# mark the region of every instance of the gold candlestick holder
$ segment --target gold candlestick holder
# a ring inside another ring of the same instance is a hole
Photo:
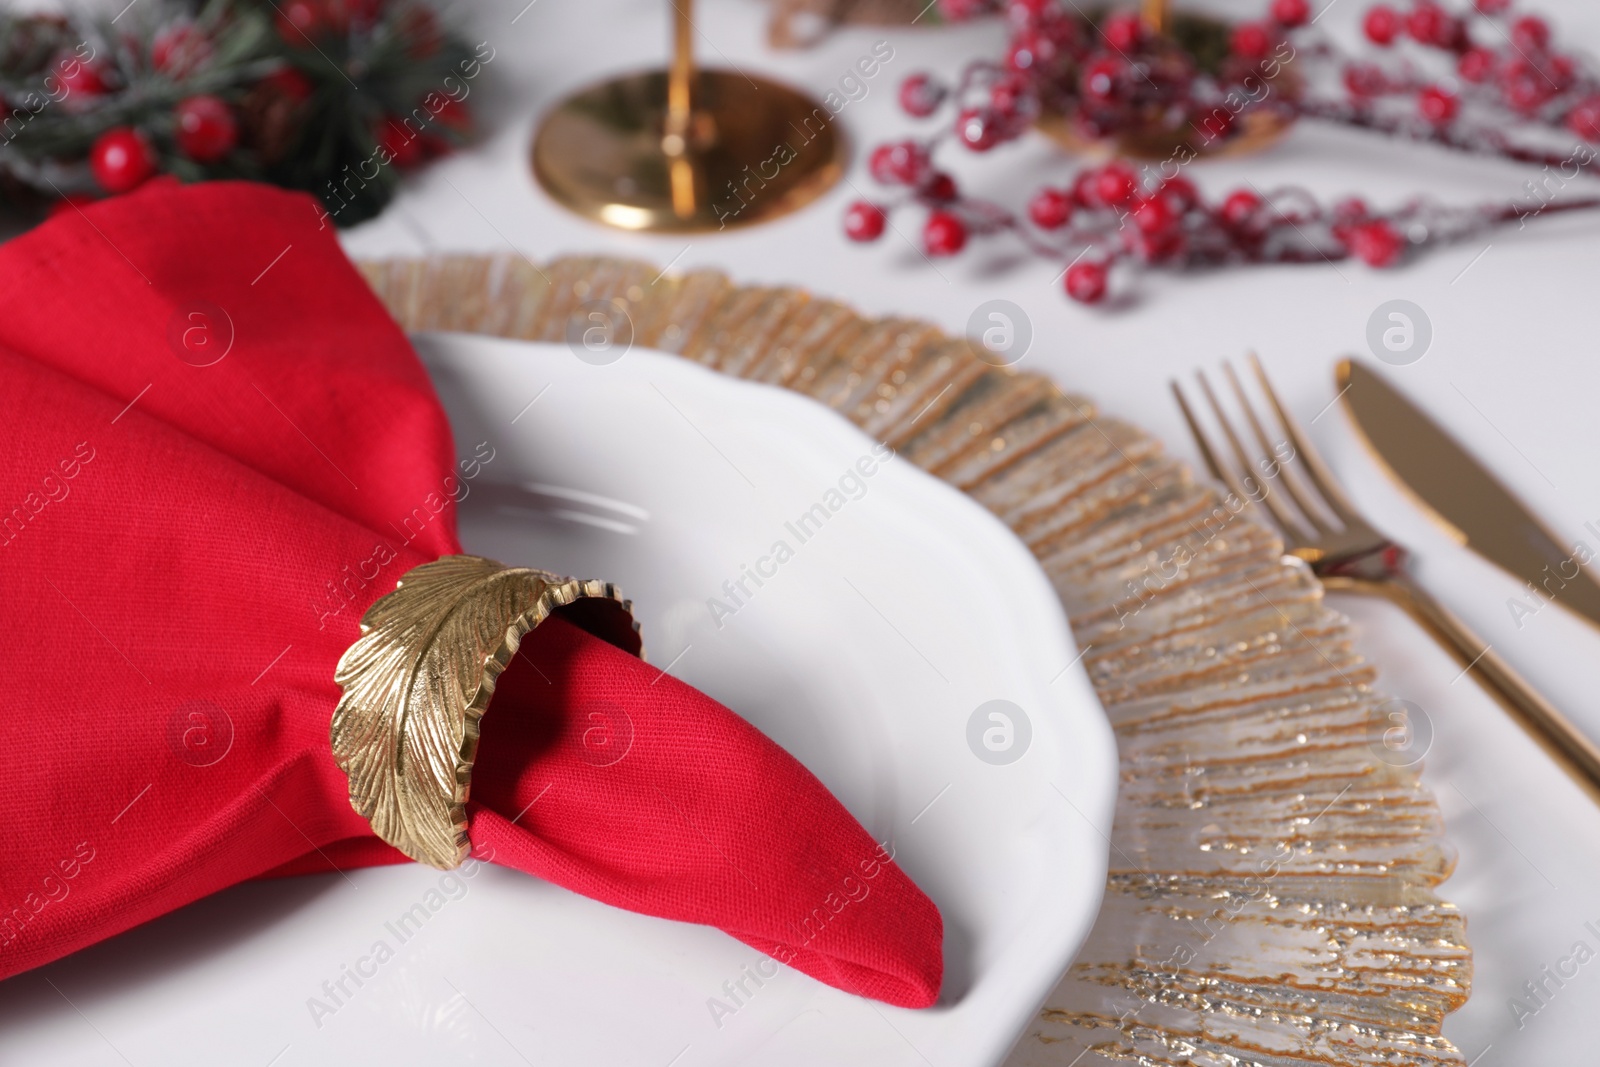
[[[622,76],[585,88],[561,101],[540,123],[532,148],[532,169],[539,184],[557,202],[577,214],[622,229],[658,232],[705,232],[766,221],[791,212],[826,192],[843,174],[845,144],[829,110],[809,96],[768,79],[729,70],[700,70],[693,59],[692,0],[671,0],[673,7],[673,55],[670,68]]]

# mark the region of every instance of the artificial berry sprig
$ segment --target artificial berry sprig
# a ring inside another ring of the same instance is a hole
[[[1069,297],[1092,304],[1106,297],[1113,266],[1192,267],[1233,263],[1318,262],[1355,257],[1375,267],[1393,266],[1417,251],[1531,215],[1598,207],[1600,198],[1448,208],[1422,196],[1382,213],[1355,198],[1324,207],[1303,190],[1238,190],[1209,205],[1180,171],[1188,162],[1258,131],[1305,116],[1560,170],[1562,185],[1594,162],[1596,150],[1569,140],[1600,141],[1600,74],[1555,48],[1549,26],[1538,17],[1511,13],[1509,0],[1478,0],[1470,10],[1450,12],[1435,0],[1416,0],[1405,10],[1378,3],[1366,11],[1362,27],[1375,55],[1348,56],[1312,25],[1308,0],[1269,0],[1265,19],[1228,26],[1195,19],[1173,37],[1151,33],[1135,13],[1113,11],[1093,20],[1054,0],[941,0],[945,18],[1003,10],[1013,32],[1003,62],[972,62],[952,86],[927,73],[911,74],[900,87],[901,108],[918,119],[948,111],[953,117],[932,137],[881,144],[869,157],[869,172],[879,183],[902,190],[896,201],[852,204],[845,219],[848,236],[864,242],[882,235],[889,213],[917,204],[928,209],[922,243],[929,255],[955,255],[973,238],[1009,231],[1036,253],[1068,264],[1062,280]],[[1065,186],[1041,189],[1021,211],[961,195],[954,180],[933,162],[946,139],[983,153],[1047,123],[1076,140],[1114,140],[1157,159],[1138,168],[1125,160],[1079,171]]]
[[[1423,247],[1466,239],[1532,211],[1514,205],[1452,208],[1421,197],[1382,213],[1355,197],[1325,206],[1303,189],[1284,188],[1265,193],[1249,188],[1238,189],[1211,203],[1182,175],[1147,182],[1126,160],[1080,170],[1066,187],[1043,187],[1027,204],[1024,218],[995,203],[961,196],[947,175],[913,169],[897,170],[888,180],[907,189],[896,204],[855,203],[846,212],[846,231],[854,241],[871,241],[883,236],[889,212],[918,204],[928,209],[921,240],[929,256],[955,255],[973,238],[1010,232],[1038,255],[1068,264],[1060,279],[1067,296],[1082,303],[1097,304],[1109,294],[1114,268],[1129,273],[1146,268],[1191,268],[1241,264],[1334,262],[1352,257],[1377,268],[1393,267]],[[1541,213],[1600,207],[1600,197],[1545,205]],[[882,159],[922,159],[915,144],[896,144]],[[936,179],[941,188],[936,198],[926,191]]]
[[[57,200],[56,209],[131,190],[160,172],[185,180],[245,178],[306,190],[320,197],[332,221],[345,226],[373,216],[396,190],[399,172],[446,152],[470,129],[467,95],[494,51],[486,43],[474,49],[454,31],[445,29],[426,0],[148,0],[116,17],[0,13],[0,197],[32,207],[40,200]]]

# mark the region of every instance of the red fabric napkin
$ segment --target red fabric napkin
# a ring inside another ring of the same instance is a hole
[[[346,259],[311,198],[250,185],[153,183],[140,192],[66,214],[0,249],[0,412],[9,444],[0,465],[0,608],[6,700],[0,714],[0,804],[9,825],[0,860],[0,978],[35,967],[247,878],[404,861],[353,810],[328,744],[336,665],[367,606],[413,566],[457,551],[453,506],[483,455],[457,460],[445,417],[415,353]],[[710,924],[831,985],[903,1006],[931,1005],[940,989],[942,925],[936,908],[807,770],[725,707],[559,617],[537,627],[504,675],[484,721],[468,816],[474,853],[618,906],[670,919]]]

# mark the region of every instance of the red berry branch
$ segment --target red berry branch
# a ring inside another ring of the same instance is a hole
[[[972,62],[952,86],[927,73],[912,74],[900,86],[900,105],[913,118],[950,115],[937,134],[879,145],[868,158],[871,177],[899,194],[850,205],[844,222],[848,236],[861,242],[880,238],[891,214],[914,205],[927,209],[921,243],[929,256],[955,255],[973,238],[1008,232],[1037,254],[1066,264],[1061,283],[1072,299],[1095,304],[1109,294],[1112,269],[1215,267],[1228,264],[1329,262],[1354,257],[1374,267],[1391,267],[1419,251],[1540,214],[1600,207],[1600,196],[1550,201],[1546,181],[1519,201],[1451,208],[1421,195],[1391,209],[1375,210],[1357,197],[1326,206],[1302,188],[1240,188],[1211,203],[1180,170],[1196,158],[1264,143],[1300,117],[1329,121],[1462,151],[1540,165],[1562,186],[1593,163],[1600,134],[1600,73],[1555,47],[1548,25],[1536,16],[1511,14],[1508,0],[1480,0],[1467,12],[1449,12],[1435,0],[1417,0],[1405,11],[1379,3],[1367,10],[1361,27],[1373,53],[1351,56],[1311,22],[1308,0],[1270,0],[1265,19],[1229,25],[1198,17],[1176,17],[1169,33],[1153,33],[1135,13],[1114,11],[1093,19],[1056,0],[1009,0],[1002,6],[1012,32],[1003,62]],[[1039,128],[1075,147],[1103,143],[1148,161],[1140,167],[1123,160],[1079,169],[1065,185],[1041,188],[1020,211],[965,195],[933,159],[946,140],[984,153]],[[940,0],[945,18],[966,18],[1000,9],[994,0]]]
[[[336,223],[347,226],[377,213],[399,183],[396,172],[443,153],[465,137],[471,122],[464,101],[493,52],[443,29],[427,0],[149,0],[113,19],[0,13],[0,198],[29,205],[62,199],[70,203],[126,192],[161,172],[189,181],[211,178],[259,179],[317,194]]]

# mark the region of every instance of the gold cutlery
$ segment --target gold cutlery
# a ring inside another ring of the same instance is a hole
[[[1259,455],[1254,456],[1202,372],[1198,376],[1201,390],[1214,413],[1232,457],[1232,466],[1202,427],[1176,380],[1171,387],[1203,458],[1213,475],[1238,497],[1256,503],[1282,534],[1287,552],[1305,561],[1330,590],[1380,596],[1402,607],[1486,689],[1596,801],[1600,803],[1600,750],[1492,649],[1418,583],[1407,566],[1407,550],[1373,527],[1355,508],[1299,426],[1287,412],[1255,356],[1250,363],[1271,413],[1264,421],[1230,364],[1223,369]],[[1363,402],[1370,396],[1372,373],[1349,362],[1341,366],[1341,381],[1362,389]],[[1499,495],[1483,500],[1483,507],[1503,507],[1510,497],[1496,486]],[[1495,528],[1485,517],[1469,524],[1471,532]],[[1401,430],[1387,423],[1382,439],[1388,445]],[[1426,466],[1430,478],[1461,466]],[[1275,442],[1266,429],[1270,420],[1283,430]],[[1502,521],[1514,522],[1527,513],[1520,510]],[[1486,543],[1498,543],[1485,532],[1478,535]],[[1430,455],[1439,456],[1437,439]],[[1441,500],[1438,493],[1423,500]]]
[[[1600,625],[1600,586],[1582,564],[1592,551],[1563,547],[1532,512],[1511,494],[1457,442],[1368,365],[1354,360],[1343,360],[1336,371],[1341,398],[1360,435],[1394,480],[1458,542],[1467,546],[1530,586],[1530,614],[1550,599]]]

